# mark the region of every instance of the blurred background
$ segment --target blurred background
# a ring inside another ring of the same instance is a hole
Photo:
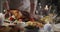
[[[59,25],[60,25],[60,0],[0,0],[0,3],[1,5],[0,5],[0,13],[3,13],[4,15],[10,15],[5,17],[5,21],[6,19],[12,20],[10,19],[11,18],[11,14],[13,16],[14,14],[15,18],[17,19],[18,18],[18,19],[21,19],[21,18],[25,19],[23,20],[24,22],[28,22],[28,21],[36,21],[36,22],[42,22],[43,23],[43,20],[44,20],[44,22],[48,23],[47,22],[51,22],[53,27],[54,26],[54,28],[55,28],[56,25],[57,25],[57,27],[59,27],[60,28]],[[17,12],[15,16],[15,12]],[[23,14],[23,18],[21,14]],[[16,16],[18,14],[18,16]],[[21,13],[21,14],[18,13]],[[15,19],[13,20],[14,21]],[[8,13],[6,14],[6,13]],[[26,19],[28,19],[26,20]],[[17,11],[16,10],[17,10]],[[18,11],[19,10],[19,11]],[[22,12],[21,11],[22,11]],[[20,18],[21,17],[21,18]],[[47,20],[46,19],[47,19]],[[53,29],[54,30],[54,29]],[[58,29],[57,29],[58,30]],[[60,29],[59,29],[60,30]],[[56,31],[56,30],[55,31]]]

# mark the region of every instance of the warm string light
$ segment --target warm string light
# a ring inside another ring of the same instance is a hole
[[[48,5],[46,5],[44,9],[47,10],[48,10]]]

